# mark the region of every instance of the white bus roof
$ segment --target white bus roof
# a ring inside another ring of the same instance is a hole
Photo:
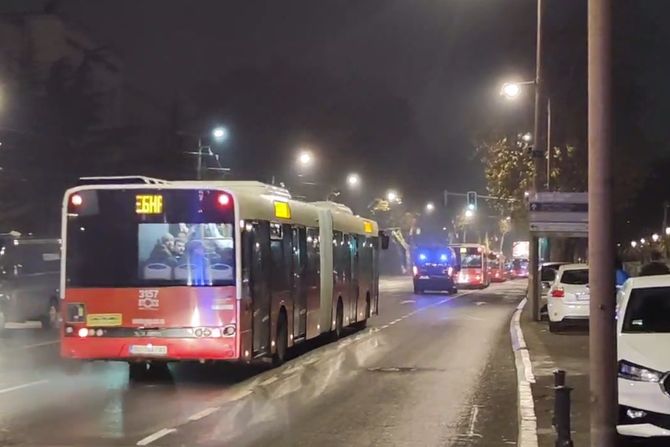
[[[329,210],[333,220],[333,226],[335,230],[372,236],[376,236],[379,230],[375,221],[357,216],[345,205],[333,202],[304,202],[292,199],[290,192],[284,188],[255,181],[168,181],[153,179],[151,183],[143,183],[130,182],[126,184],[108,181],[119,178],[99,177],[100,183],[91,183],[73,188],[67,192],[67,196],[79,190],[92,189],[133,189],[154,188],[159,189],[202,188],[219,189],[229,192],[234,196],[240,219],[245,220],[251,220],[256,219],[282,223],[294,223],[317,228],[319,217],[319,210]],[[290,218],[280,218],[276,216],[275,202],[282,202],[287,203],[290,209]],[[129,176],[128,179],[136,179],[141,176]]]

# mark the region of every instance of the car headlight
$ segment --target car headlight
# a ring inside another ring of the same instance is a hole
[[[657,383],[661,381],[664,375],[664,373],[651,369],[647,368],[623,360],[619,362],[618,377],[626,379],[636,381]]]

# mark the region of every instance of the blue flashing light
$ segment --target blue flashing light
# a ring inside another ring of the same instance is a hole
[[[424,253],[420,253],[422,254],[419,254],[419,260],[424,261],[428,260],[427,259],[427,257]]]
[[[448,256],[445,254],[441,254],[440,257],[440,259],[442,262],[446,262],[448,260]]]

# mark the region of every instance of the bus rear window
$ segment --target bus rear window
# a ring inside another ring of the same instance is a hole
[[[66,248],[66,278],[68,287],[208,286],[233,285],[235,276],[234,233],[234,214],[232,204],[224,207],[217,199],[218,191],[176,190],[146,191],[130,190],[109,190],[82,191],[83,202],[79,213],[68,214]],[[138,195],[144,197],[161,197],[160,201],[156,201],[143,205],[146,213],[138,213]]]

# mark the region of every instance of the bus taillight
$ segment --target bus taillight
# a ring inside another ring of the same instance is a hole
[[[83,204],[83,200],[82,196],[76,193],[70,196],[70,204],[75,207],[78,207],[82,205]]]
[[[218,195],[217,202],[220,206],[227,207],[230,203],[230,197],[228,194],[224,193],[221,193]]]

